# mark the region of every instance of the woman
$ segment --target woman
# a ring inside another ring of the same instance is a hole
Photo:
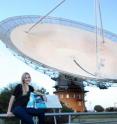
[[[39,120],[39,124],[44,124],[45,113],[44,115],[45,110],[43,109],[27,108],[26,107],[29,100],[30,94],[32,92],[34,92],[34,88],[30,85],[29,85],[31,81],[31,77],[29,73],[27,72],[25,72],[22,76],[21,81],[22,83],[17,85],[15,88],[15,89],[10,99],[8,107],[7,116],[12,116],[14,115],[20,119],[23,123],[28,124],[34,124],[32,117],[34,116],[38,116]],[[44,95],[42,94],[40,93],[40,95]]]

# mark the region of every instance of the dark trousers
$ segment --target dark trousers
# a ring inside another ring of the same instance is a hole
[[[18,106],[14,108],[13,109],[12,111],[14,115],[20,119],[23,123],[28,124],[34,124],[33,119],[32,117],[35,116],[37,116],[39,120],[39,124],[46,124],[44,123],[45,117],[45,110],[43,109],[27,108],[19,106]]]

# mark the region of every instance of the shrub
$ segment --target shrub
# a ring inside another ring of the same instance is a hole
[[[100,105],[95,105],[94,110],[97,112],[103,112],[104,110],[104,108]]]

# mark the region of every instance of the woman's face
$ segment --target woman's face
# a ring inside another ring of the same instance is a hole
[[[23,81],[23,82],[28,84],[29,83],[31,82],[31,78],[29,74],[25,74]]]

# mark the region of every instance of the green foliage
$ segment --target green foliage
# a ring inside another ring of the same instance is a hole
[[[7,111],[7,107],[9,102],[10,97],[16,85],[16,83],[12,84],[11,84],[7,87],[2,90],[0,94],[0,113],[5,112]]]
[[[107,112],[117,112],[117,107],[108,107],[104,110]]]
[[[70,108],[68,108],[62,101],[61,103],[62,107],[61,112],[75,112]]]
[[[97,112],[103,112],[104,110],[104,108],[100,105],[95,105],[94,110]]]

